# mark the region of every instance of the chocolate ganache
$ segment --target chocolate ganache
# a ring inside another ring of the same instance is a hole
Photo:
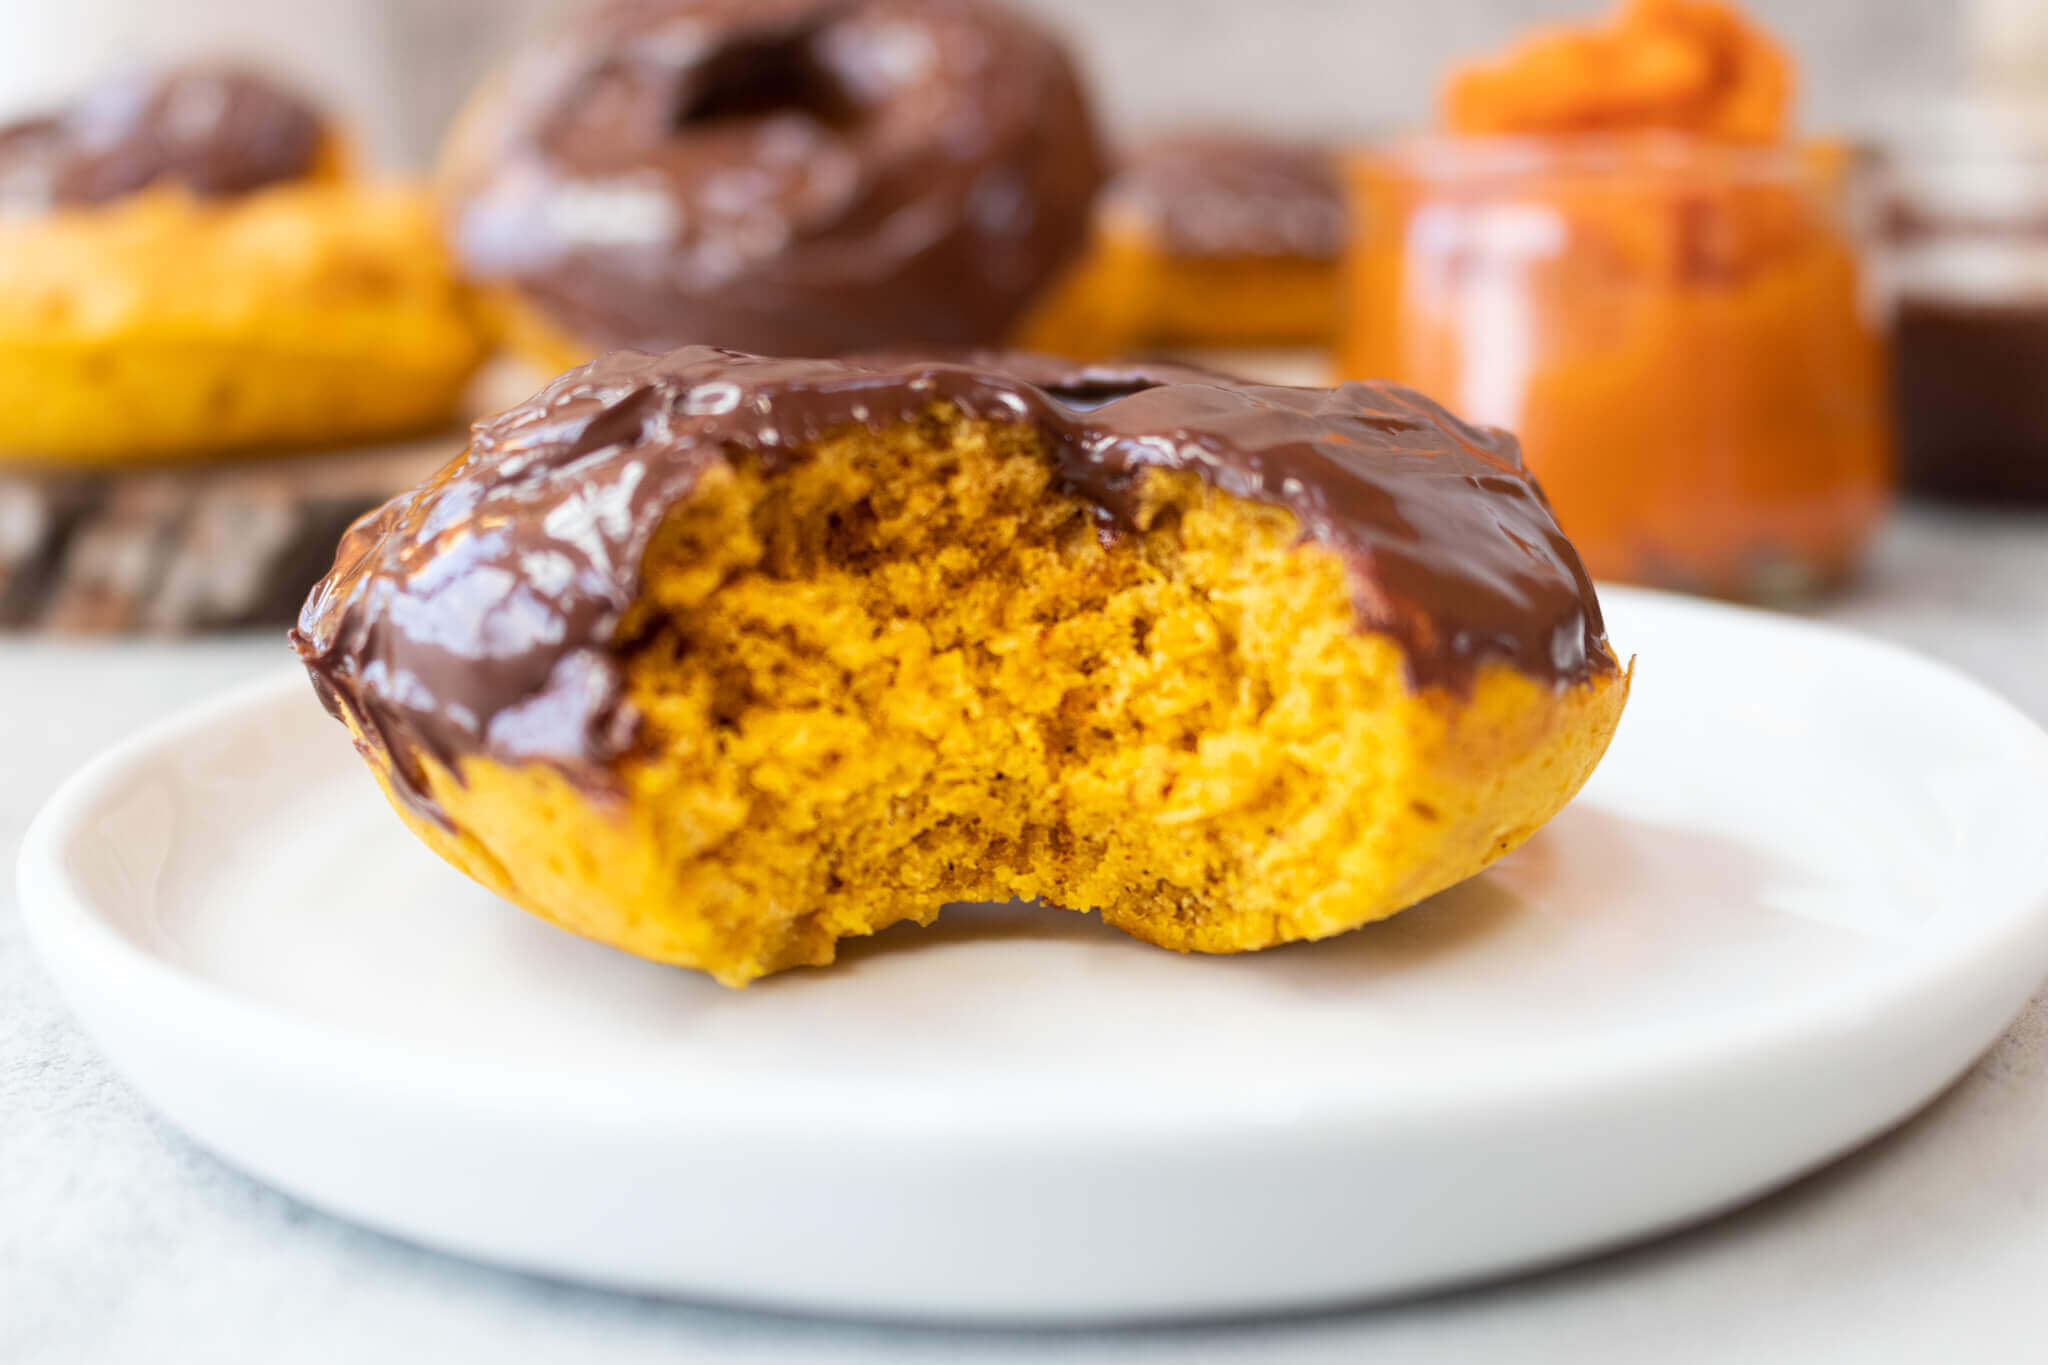
[[[321,116],[309,105],[255,73],[231,67],[192,66],[123,77],[98,89],[62,113],[0,126],[0,211],[39,213],[62,207],[98,205],[163,183],[174,183],[202,198],[228,197],[302,177],[316,166],[324,137]]]
[[[1041,434],[1062,490],[1095,506],[1105,535],[1137,529],[1137,486],[1144,470],[1189,470],[1225,492],[1292,512],[1305,535],[1347,562],[1360,629],[1387,633],[1403,647],[1415,684],[1463,688],[1480,661],[1495,659],[1561,686],[1614,667],[1591,584],[1507,434],[1465,424],[1422,395],[1385,383],[1349,383],[1333,390],[1260,386],[1182,367],[1075,367],[1048,357],[990,354],[961,359],[786,360],[693,346],[663,356],[618,352],[561,376],[530,401],[478,424],[469,451],[424,485],[358,522],[342,541],[334,569],[309,598],[291,640],[328,708],[389,749],[402,782],[415,748],[448,764],[467,753],[549,761],[594,777],[634,739],[613,634],[639,590],[640,562],[659,525],[711,468],[749,457],[772,474],[823,434],[860,425],[879,429],[948,403],[970,418],[1031,425]]]
[[[1328,149],[1314,144],[1218,133],[1183,133],[1142,144],[1127,156],[1110,192],[1114,201],[1128,207],[1154,232],[1167,255],[1183,259],[1296,257],[1335,262],[1347,239],[1348,212],[1333,156]]]
[[[1001,341],[1051,279],[1080,251],[1103,168],[1088,107],[1066,53],[1049,35],[1007,10],[976,0],[609,0],[521,58],[461,121],[443,166],[458,250],[473,276],[507,286],[547,321],[591,349],[709,343],[768,353],[817,355],[896,345],[974,345]]]

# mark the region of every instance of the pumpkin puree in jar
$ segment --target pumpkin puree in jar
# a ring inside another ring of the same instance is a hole
[[[1452,73],[1444,88],[1443,122],[1448,130],[1464,135],[1539,134],[1666,128],[1737,142],[1772,143],[1786,134],[1793,91],[1792,63],[1782,49],[1730,7],[1713,0],[1626,0],[1614,18],[1601,25],[1540,30],[1499,58],[1472,63]]]
[[[1469,418],[1516,429],[1567,530],[1596,575],[1739,597],[1791,596],[1844,577],[1883,511],[1890,489],[1879,336],[1863,298],[1856,244],[1844,219],[1851,161],[1846,148],[1789,139],[1792,62],[1734,10],[1710,0],[1631,0],[1603,25],[1538,33],[1501,57],[1455,71],[1444,86],[1442,121],[1449,134],[1370,152],[1352,167],[1363,244],[1350,261],[1351,312],[1342,361],[1346,374],[1386,376],[1431,391]]]

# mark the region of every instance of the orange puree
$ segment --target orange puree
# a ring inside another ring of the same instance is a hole
[[[1732,141],[1769,142],[1784,135],[1792,92],[1792,64],[1784,52],[1731,7],[1712,0],[1626,0],[1614,17],[1601,25],[1540,31],[1501,57],[1455,71],[1444,88],[1444,123],[1460,134],[1532,134],[1656,128],[1676,129]]]
[[[1350,307],[1340,361],[1346,375],[1390,377],[1426,390],[1469,418],[1515,429],[1565,528],[1596,575],[1739,597],[1790,596],[1845,576],[1886,505],[1890,482],[1879,337],[1865,307],[1856,244],[1844,218],[1849,161],[1843,149],[1778,142],[1790,83],[1786,59],[1730,9],[1700,0],[1633,0],[1605,27],[1537,36],[1500,62],[1456,74],[1444,102],[1454,134],[1365,153],[1350,168],[1360,240],[1347,262]]]

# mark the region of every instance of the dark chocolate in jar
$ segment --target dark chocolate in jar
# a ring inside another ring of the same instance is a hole
[[[1911,495],[1958,501],[2048,503],[2048,297],[1995,302],[1907,297],[1899,302],[1894,319],[1893,357],[1902,482]]]
[[[609,784],[607,764],[630,747],[634,732],[615,632],[640,590],[641,561],[659,526],[706,472],[744,458],[773,474],[826,433],[912,420],[942,403],[973,419],[1029,425],[1041,434],[1061,487],[1111,528],[1142,532],[1139,487],[1147,470],[1188,471],[1226,493],[1291,512],[1306,539],[1332,549],[1348,568],[1358,627],[1396,640],[1415,685],[1464,689],[1481,663],[1499,661],[1543,682],[1565,687],[1614,668],[1593,586],[1508,434],[1464,423],[1421,394],[1386,383],[1350,383],[1331,390],[1254,385],[1178,366],[1072,366],[1040,356],[983,355],[963,360],[783,360],[692,346],[664,356],[617,352],[564,375],[528,402],[477,425],[470,451],[425,484],[358,523],[343,540],[333,570],[308,599],[292,639],[324,702],[387,753],[403,795],[422,816],[439,817],[408,769],[415,751],[450,765],[467,754],[552,763],[596,788]]]
[[[303,100],[257,74],[236,67],[195,65],[123,76],[96,89],[62,113],[0,126],[0,212],[30,213],[106,203],[154,186],[173,183],[203,198],[229,197],[302,177],[316,166],[324,137],[321,115]]]
[[[508,288],[555,327],[594,350],[710,343],[770,354],[820,355],[898,345],[998,344],[1083,247],[1104,167],[1087,101],[1065,49],[1034,23],[984,0],[610,0],[589,6],[559,32],[519,57],[459,123],[442,167],[457,249],[470,275]]]

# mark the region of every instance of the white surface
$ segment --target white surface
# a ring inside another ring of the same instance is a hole
[[[425,165],[461,98],[495,59],[557,0],[175,0],[0,0],[0,120],[57,109],[114,71],[186,61],[232,58],[274,71],[315,98],[341,121],[354,148],[381,167]]]
[[[1583,19],[1603,7],[1594,0],[1440,0],[1436,3],[1359,3],[1355,0],[1268,0],[1254,8],[1222,0],[1022,0],[1022,5],[1072,37],[1093,79],[1093,100],[1108,122],[1144,129],[1194,118],[1220,125],[1342,132],[1415,125],[1429,118],[1442,74],[1451,63],[1499,48],[1537,23]],[[568,0],[0,0],[0,114],[42,107],[75,89],[106,62],[226,52],[258,58],[302,79],[344,113],[380,159],[425,165],[460,98],[514,36]],[[1946,93],[1966,72],[1960,0],[1754,0],[1743,6],[1799,56],[1800,113],[1807,126],[1825,131],[1890,125],[1913,95]],[[2000,49],[2008,69],[2025,49],[2006,42]],[[2005,9],[2024,10],[2035,0],[2005,0]]]
[[[1959,1088],[1907,1128],[1793,1190],[1702,1229],[1578,1269],[1392,1307],[1232,1326],[1045,1335],[922,1331],[795,1320],[573,1290],[420,1253],[307,1212],[200,1155],[154,1120],[83,1043],[24,954],[10,916],[0,916],[0,1360],[33,1362],[165,1359],[583,1361],[769,1360],[846,1361],[1620,1361],[2029,1359],[2048,1327],[2038,1279],[2048,1260],[2048,1029],[2038,1004]],[[1832,611],[1978,669],[2040,716],[2048,702],[2048,525],[1920,517],[1889,538],[1867,592]],[[71,763],[142,720],[279,658],[267,641],[199,649],[76,650],[17,644],[0,648],[0,698],[36,700],[0,711],[15,780],[0,787],[9,833]],[[1902,730],[1939,721],[1904,716]]]
[[[1605,597],[1613,637],[1643,661],[1622,732],[1586,792],[1524,850],[1426,908],[1335,941],[1233,959],[1175,958],[1069,915],[992,906],[851,947],[837,970],[793,973],[742,994],[578,940],[513,911],[428,855],[391,815],[295,669],[153,729],[67,783],[26,839],[19,888],[32,939],[90,1032],[134,1084],[201,1144],[313,1204],[438,1247],[605,1285],[849,1313],[1016,1321],[1206,1316],[1308,1306],[1426,1288],[1579,1253],[1727,1207],[1871,1136],[1943,1087],[2004,1030],[2048,969],[2048,735],[1972,683],[1896,649],[1803,623],[1613,589]]]

